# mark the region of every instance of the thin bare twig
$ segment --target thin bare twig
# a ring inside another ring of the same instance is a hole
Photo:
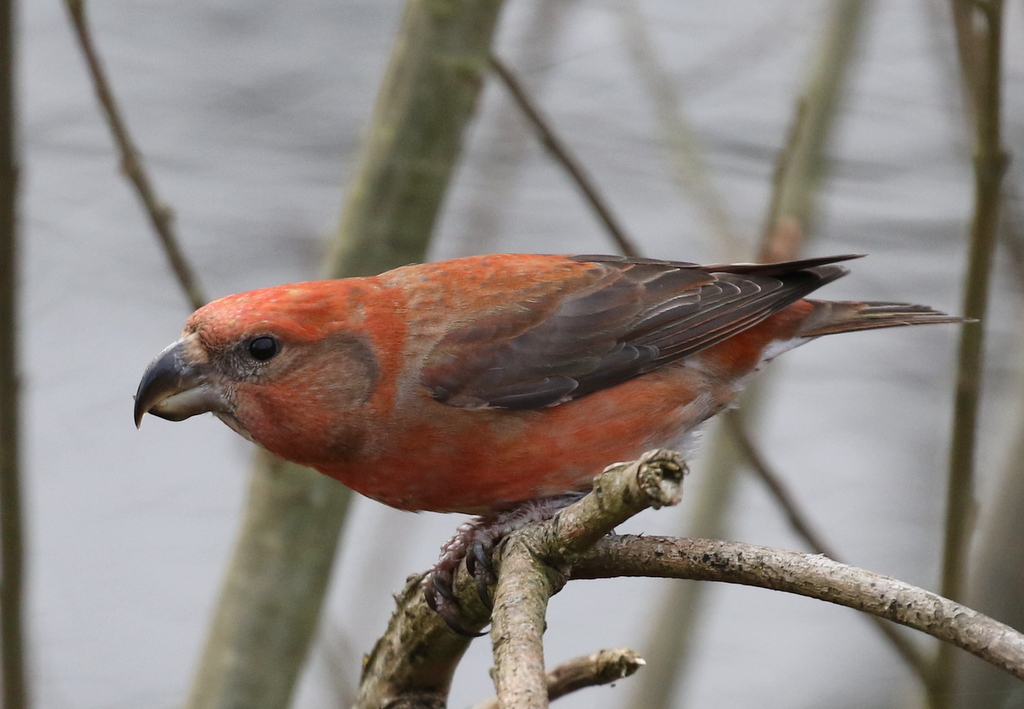
[[[713,540],[623,535],[606,537],[578,560],[571,571],[571,579],[590,579],[626,576],[645,576],[723,581],[789,592],[850,607],[914,628],[967,651],[1020,679],[1024,679],[1024,634],[952,600],[892,578],[840,563],[826,557],[740,543]]]
[[[26,656],[24,624],[24,552],[21,478],[19,377],[18,372],[18,285],[17,200],[18,176],[16,146],[16,121],[14,79],[14,13],[12,0],[4,0],[0,6],[0,144],[0,578],[0,673],[2,677],[2,705],[7,709],[25,709],[29,703],[26,676]]]
[[[159,198],[143,164],[143,160],[130,135],[92,39],[86,16],[85,0],[65,0],[76,36],[86,61],[98,99],[121,156],[121,169],[134,187],[156,232],[173,272],[193,309],[199,308],[207,301],[198,281],[180,246],[180,241],[174,230],[172,209]]]
[[[723,261],[737,261],[748,257],[748,246],[736,235],[725,199],[714,183],[702,144],[685,110],[683,101],[673,76],[666,70],[658,55],[648,23],[643,15],[638,0],[620,0],[619,3],[627,49],[637,68],[637,74],[653,103],[654,112],[670,155],[678,183],[706,224],[718,247]]]
[[[571,659],[557,666],[546,674],[547,694],[549,702],[581,689],[608,684],[632,675],[646,663],[635,651],[627,648],[601,650],[592,654]],[[474,706],[473,709],[500,709],[498,698],[493,697]]]
[[[459,220],[461,227],[456,237],[461,245],[458,250],[485,253],[501,250],[500,230],[511,215],[507,208],[517,196],[529,157],[526,147],[535,141],[535,129],[525,123],[518,111],[499,111],[490,121],[489,130],[480,130],[476,172],[479,179],[467,180],[462,189],[469,197],[464,219]],[[573,25],[575,11],[582,0],[542,0],[521,7],[525,15],[514,47],[505,61],[513,65],[526,61],[531,66],[545,67],[557,63],[565,28]],[[541,96],[552,73],[543,72],[532,77],[531,87],[534,94]],[[506,208],[496,208],[495,199],[500,199]]]
[[[569,148],[555,132],[550,123],[543,115],[522,84],[509,67],[492,54],[490,61],[491,67],[501,80],[524,115],[535,128],[543,144],[550,154],[566,171],[581,191],[586,200],[621,250],[623,254],[633,257],[639,256],[639,250],[620,224],[596,186],[578,159],[574,156]]]
[[[972,222],[962,315],[979,321],[962,325],[959,348],[952,439],[950,451],[941,593],[952,599],[962,599],[967,556],[974,515],[974,471],[978,416],[983,365],[984,323],[987,307],[991,267],[998,226],[1002,179],[1009,161],[1002,142],[1001,108],[1003,0],[987,0],[973,4],[973,12],[980,15],[982,35],[974,48],[981,54],[978,60],[965,63],[967,74],[977,82],[971,93],[975,101],[975,207]],[[936,686],[933,705],[938,709],[951,706],[955,679],[953,654],[942,646],[935,669]]]

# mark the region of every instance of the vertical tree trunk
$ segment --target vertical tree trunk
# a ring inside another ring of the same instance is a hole
[[[20,478],[19,411],[19,386],[17,362],[18,334],[18,297],[16,215],[17,174],[15,140],[16,125],[14,83],[14,0],[1,0],[0,5],[0,541],[0,575],[0,657],[2,668],[2,697],[4,709],[24,709],[28,704],[25,673],[25,651],[23,621],[23,547]]]
[[[349,188],[335,247],[324,268],[328,277],[367,275],[423,259],[482,86],[501,0],[409,0],[378,98],[359,169]],[[316,627],[351,492],[332,479],[261,454],[256,457],[249,506],[188,704],[189,709],[279,709],[287,705]]]

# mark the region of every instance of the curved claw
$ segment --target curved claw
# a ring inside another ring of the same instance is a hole
[[[469,629],[461,622],[460,604],[451,587],[451,575],[435,570],[429,573],[423,585],[425,601],[430,609],[437,613],[449,628],[454,632],[465,637],[474,638],[484,636],[486,632],[477,632]]]
[[[493,609],[493,600],[490,593],[490,587],[497,582],[497,572],[493,562],[494,541],[489,538],[478,538],[473,542],[468,551],[466,558],[467,569],[475,579],[478,596],[487,609]]]
[[[483,634],[468,629],[461,620],[461,605],[453,590],[454,577],[459,564],[465,559],[468,572],[474,577],[478,595],[485,606],[491,609],[490,587],[497,582],[497,572],[492,558],[495,547],[502,537],[532,522],[550,518],[567,505],[577,500],[586,493],[581,491],[527,502],[519,506],[489,517],[474,518],[460,526],[454,537],[443,546],[440,558],[428,575],[423,587],[428,606],[437,613],[454,632],[467,637],[477,637]]]
[[[452,588],[453,578],[452,574],[439,571],[436,573],[432,573],[430,577],[431,585],[431,589],[436,597],[449,601],[458,608],[459,601]]]

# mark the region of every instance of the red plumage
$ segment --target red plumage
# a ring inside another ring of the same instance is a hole
[[[748,376],[776,353],[819,335],[852,330],[960,320],[921,306],[884,303],[842,303],[805,300],[804,296],[847,271],[834,263],[853,257],[842,256],[781,264],[712,266],[612,257],[493,255],[404,267],[375,277],[287,285],[229,296],[203,307],[191,316],[180,339],[149,367],[136,399],[136,421],[147,412],[176,420],[209,410],[280,457],[317,468],[365,495],[400,509],[482,513],[510,507],[521,501],[583,489],[608,464],[678,440],[731,402]]]

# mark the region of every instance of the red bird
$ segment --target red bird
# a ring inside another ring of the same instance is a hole
[[[285,285],[224,297],[194,312],[180,338],[156,358],[144,374],[134,403],[136,425],[147,412],[173,421],[210,411],[238,432],[285,459],[315,468],[367,496],[399,509],[491,513],[515,507],[518,503],[587,489],[595,475],[612,462],[634,459],[647,449],[672,444],[731,403],[750,375],[779,353],[821,335],[893,326],[961,321],[921,305],[804,300],[805,295],[848,272],[834,263],[856,257],[839,256],[765,265],[709,265],[607,256],[487,255],[399,268],[374,277]]]

